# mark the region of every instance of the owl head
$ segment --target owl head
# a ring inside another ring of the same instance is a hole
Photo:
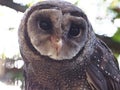
[[[49,57],[50,59],[57,60],[69,60],[75,57],[79,54],[85,49],[89,50],[88,48],[90,44],[88,44],[92,41],[91,39],[94,35],[92,28],[86,16],[83,11],[79,8],[70,3],[63,1],[42,1],[44,2],[40,2],[34,5],[26,11],[21,23],[19,30],[19,37],[20,49],[23,55],[26,54],[30,57],[34,55],[34,57],[38,57],[39,58],[41,56]]]

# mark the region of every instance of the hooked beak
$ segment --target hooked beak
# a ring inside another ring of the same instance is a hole
[[[62,47],[62,39],[57,37],[51,37],[51,41],[53,45],[53,46],[57,52],[56,53],[57,57],[60,52]]]

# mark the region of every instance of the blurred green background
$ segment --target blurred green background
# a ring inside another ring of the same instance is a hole
[[[24,90],[24,86],[23,69],[22,71],[24,63],[20,55],[19,50],[17,33],[20,22],[21,19],[25,10],[32,5],[37,2],[43,0],[0,0],[0,90]],[[107,45],[111,48],[114,53],[114,54],[118,60],[119,63],[120,61],[120,0],[65,0],[72,3],[81,8],[87,15],[89,19],[92,24],[94,30],[97,36],[107,43]]]

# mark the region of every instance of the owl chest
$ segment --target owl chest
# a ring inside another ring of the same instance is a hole
[[[91,90],[87,81],[86,78],[85,70],[83,68],[81,69],[77,67],[73,69],[68,68],[64,67],[62,67],[58,69],[59,68],[55,69],[54,69],[50,67],[49,68],[47,67],[45,68],[41,67],[37,69],[34,68],[32,77],[29,76],[29,78],[28,76],[29,80],[32,80],[28,82],[30,83],[29,85],[31,86],[27,86],[30,88],[26,90]]]

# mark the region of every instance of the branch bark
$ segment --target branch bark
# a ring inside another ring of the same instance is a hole
[[[17,11],[23,12],[29,7],[21,5],[13,2],[13,0],[0,0],[0,4],[11,8],[16,10]]]
[[[113,8],[113,10],[119,13],[120,13],[120,7],[115,7],[117,8]]]

